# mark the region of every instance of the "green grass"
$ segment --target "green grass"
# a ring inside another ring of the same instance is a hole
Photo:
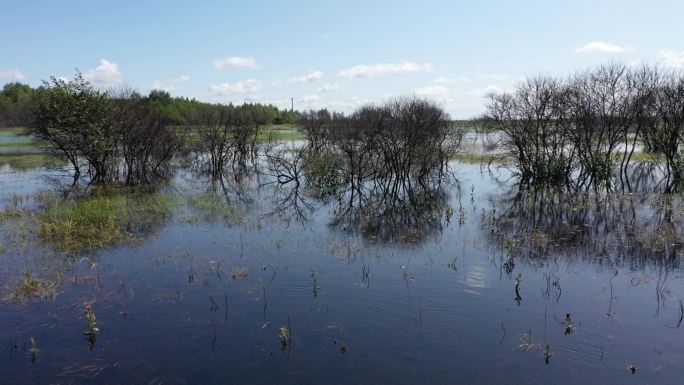
[[[639,152],[634,152],[631,157],[631,161],[663,161],[666,159],[660,154],[654,154],[646,152],[641,151]],[[623,157],[623,152],[619,152],[614,155],[614,159],[617,161],[621,161]]]
[[[37,147],[36,143],[32,142],[16,142],[10,143],[4,142],[0,142],[0,148],[22,148]]]
[[[54,244],[57,249],[63,251],[75,251],[101,248],[135,240],[154,226],[170,216],[170,209],[177,202],[168,195],[139,193],[125,193],[117,195],[105,195],[66,201],[61,200],[54,203],[43,212],[38,215],[38,231],[40,236],[44,241]]]
[[[508,164],[513,160],[509,157],[497,155],[478,153],[465,152],[453,155],[451,159],[464,163],[478,164],[479,163]],[[644,152],[634,152],[631,157],[631,161],[641,162],[642,161],[661,161],[664,159],[661,155]],[[622,161],[623,153],[615,153],[613,157],[617,162]]]
[[[290,123],[284,123],[282,124],[272,124],[265,127],[265,130],[297,130],[301,127],[296,123],[295,122],[294,126]]]
[[[227,203],[219,194],[212,192],[207,192],[188,197],[188,206],[197,216],[190,221],[195,222],[201,220],[211,222],[220,219],[227,223],[241,223],[244,219],[244,213],[235,206]]]
[[[279,129],[269,128],[263,131],[257,136],[257,140],[263,141],[270,140],[284,141],[297,140],[306,140],[306,135],[296,130],[291,130],[289,127],[284,129]]]
[[[21,128],[0,128],[0,154],[12,154],[31,151],[39,151],[40,144],[34,142],[30,136],[24,136],[25,129]]]
[[[474,164],[487,163],[500,164],[504,164],[509,163],[510,159],[501,155],[497,155],[478,153],[458,153],[453,155],[451,159],[457,161],[464,163]]]
[[[0,133],[7,133],[18,134],[22,134],[26,133],[26,128],[22,127],[0,127]]]
[[[28,300],[32,298],[48,299],[56,297],[57,292],[57,288],[59,285],[59,279],[47,279],[35,276],[34,274],[29,271],[24,271],[9,292],[9,299],[14,301],[19,300]]]
[[[293,130],[290,124],[281,124],[279,125],[270,125],[260,130],[260,132],[257,136],[257,141],[263,141],[272,140],[279,141],[302,140],[306,140],[306,135],[300,132],[296,124]],[[196,128],[190,128],[183,132],[186,139],[189,143],[196,143],[200,139]]]
[[[25,171],[49,165],[54,161],[44,154],[32,152],[34,153],[11,152],[13,153],[0,153],[0,166],[5,165],[9,165],[13,170]]]

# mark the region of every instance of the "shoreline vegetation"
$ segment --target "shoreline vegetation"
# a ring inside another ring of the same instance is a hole
[[[611,64],[564,78],[539,77],[520,82],[515,91],[491,96],[487,115],[471,121],[453,121],[439,104],[426,99],[406,97],[365,105],[348,115],[329,111],[283,111],[267,105],[213,105],[171,96],[158,90],[145,97],[130,89],[104,91],[93,88],[78,72],[72,80],[52,79],[36,90],[16,83],[5,86],[3,93],[24,93],[10,114],[0,112],[0,121],[26,123],[26,128],[13,127],[0,129],[0,162],[15,171],[47,166],[73,178],[70,186],[60,186],[62,199],[48,195],[30,198],[32,205],[13,195],[0,214],[3,223],[17,222],[11,231],[20,241],[13,245],[21,247],[34,237],[59,252],[80,253],[136,241],[166,221],[178,204],[190,211],[187,222],[220,220],[229,225],[243,222],[247,214],[235,204],[246,198],[245,190],[272,187],[282,198],[269,214],[292,212],[303,221],[316,205],[332,205],[332,228],[361,232],[368,240],[417,243],[441,231],[442,220],[464,222],[467,216],[462,203],[453,208],[449,203],[450,193],[462,194],[458,185],[458,163],[510,169],[521,199],[530,191],[556,193],[568,191],[667,193],[679,192],[684,136],[684,77],[652,67],[630,68],[620,64]],[[179,200],[163,192],[178,172],[209,180],[212,191]]]
[[[246,104],[241,106],[212,104],[171,96],[163,91],[153,91],[144,96],[131,89],[96,90],[78,73],[70,80],[53,78],[36,89],[19,83],[7,83],[0,94],[0,132],[0,159],[17,164],[16,153],[44,152],[68,163],[75,180],[85,179],[89,183],[146,184],[168,178],[175,159],[187,159],[200,169],[216,176],[225,168],[243,168],[262,154],[273,161],[277,142],[300,142],[308,155],[299,157],[299,171],[306,171],[305,162],[310,158],[337,160],[319,152],[342,132],[355,130],[356,140],[369,140],[367,125],[383,116],[372,117],[374,105],[363,106],[349,116],[328,110],[312,111],[280,110],[272,105]],[[575,189],[622,188],[630,189],[639,165],[645,162],[661,165],[656,178],[663,178],[663,192],[680,190],[684,173],[681,148],[684,141],[684,76],[651,66],[630,67],[616,62],[564,77],[539,76],[518,82],[514,91],[492,94],[484,116],[470,120],[452,120],[445,115],[445,127],[456,140],[448,159],[469,163],[512,167],[521,184],[561,185]],[[396,130],[410,129],[422,137],[423,123],[408,123],[416,117],[407,116],[395,120]],[[392,129],[380,129],[383,140],[391,139]],[[444,150],[443,142],[434,149]]]
[[[96,365],[109,365],[118,343],[125,342],[135,351],[147,345],[138,335],[118,334],[131,319],[141,333],[184,333],[184,341],[201,360],[205,351],[227,353],[258,341],[256,360],[309,354],[308,347],[323,340],[346,358],[361,350],[357,315],[394,327],[389,343],[411,350],[413,338],[395,339],[396,335],[425,335],[433,346],[457,340],[468,349],[478,348],[462,333],[501,331],[490,354],[525,352],[543,362],[567,359],[561,338],[579,338],[612,325],[602,321],[629,314],[649,333],[663,337],[684,320],[684,305],[664,307],[679,282],[666,277],[679,271],[684,234],[680,171],[684,170],[684,79],[646,66],[637,70],[611,64],[566,78],[539,77],[520,82],[514,91],[491,96],[487,114],[471,121],[454,121],[439,104],[426,98],[400,97],[362,106],[347,115],[331,111],[284,111],[264,105],[214,105],[178,98],[156,91],[144,96],[130,89],[96,90],[78,74],[71,80],[54,79],[33,91],[32,102],[0,119],[25,126],[0,129],[0,164],[5,172],[0,207],[0,303],[40,312],[40,325],[18,326],[20,333],[32,333],[25,350],[32,360],[53,369],[46,358],[67,350],[43,331],[47,327],[70,345],[75,334],[100,361]],[[495,303],[493,316],[483,317],[476,327],[454,328],[452,299],[466,300],[470,297]],[[664,332],[662,320],[614,298],[625,298],[625,287],[636,298],[655,288],[657,305],[669,319]],[[632,339],[642,342],[631,330],[614,328],[599,350],[617,358]],[[365,305],[365,293],[389,282],[402,300],[379,299],[396,311]],[[586,266],[596,266],[593,281],[579,297],[572,292]],[[230,350],[222,346],[234,326],[245,338],[230,340]],[[263,342],[248,330],[272,333]],[[425,323],[443,322],[432,336]],[[543,313],[544,333],[528,326],[538,324]],[[356,314],[358,303],[373,312]],[[379,331],[366,338],[375,345]],[[520,344],[507,333],[521,333]],[[338,305],[351,313],[340,316]],[[614,361],[601,364],[614,370]]]

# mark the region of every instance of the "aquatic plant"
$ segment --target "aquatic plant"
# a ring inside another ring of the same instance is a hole
[[[543,350],[544,357],[545,359],[545,363],[548,364],[550,359],[553,354],[551,350],[550,351],[550,347],[547,343],[545,347]]]
[[[536,351],[542,353],[546,364],[549,364],[550,359],[553,355],[549,344],[545,344],[540,342],[533,339],[531,330],[530,330],[525,334],[521,337],[521,342],[518,346],[518,350],[525,352]]]
[[[37,353],[41,350],[37,349],[37,345],[34,337],[30,337],[30,342],[31,346],[29,350],[29,351],[31,358],[31,362],[35,362],[37,357]]]
[[[573,332],[574,328],[574,324],[571,318],[570,313],[567,313],[563,322],[563,324],[565,328],[565,335],[570,334]]]
[[[321,289],[321,287],[315,278],[312,285],[312,291],[314,295],[314,297],[317,297],[317,295]]]
[[[464,208],[461,204],[459,207],[459,225],[461,225],[465,224],[466,220],[466,213]]]
[[[231,274],[233,279],[242,279],[247,277],[248,275],[248,269],[245,267],[235,267],[232,272]]]
[[[19,280],[14,288],[11,289],[9,296],[10,300],[28,300],[31,298],[36,297],[42,300],[56,297],[59,281],[59,276],[53,280],[49,280],[35,276],[31,271],[25,270],[21,273]]]
[[[518,274],[515,279],[515,295],[516,293],[515,301],[516,301],[519,306],[522,299],[522,298],[520,294],[520,285],[522,281],[521,273],[518,273]]]
[[[289,328],[285,326],[281,326],[279,330],[279,334],[278,337],[281,343],[283,348],[290,344],[292,340],[292,337],[290,333],[290,329]]]
[[[448,224],[450,221],[454,213],[453,207],[450,205],[448,205],[445,212],[445,218]]]
[[[89,348],[91,351],[94,346],[97,337],[100,331],[97,326],[96,317],[92,309],[91,305],[86,305],[86,313],[85,315],[87,323],[87,329],[84,333],[87,337],[89,344]]]

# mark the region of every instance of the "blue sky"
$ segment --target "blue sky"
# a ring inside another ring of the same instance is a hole
[[[539,1],[399,1],[257,1],[68,1],[0,0],[0,84],[19,80],[36,86],[51,75],[70,77],[78,67],[94,85],[104,88],[125,84],[146,92],[155,87],[180,95],[213,102],[259,101],[288,107],[292,96],[298,109],[325,108],[348,112],[364,103],[378,101],[398,95],[416,95],[434,98],[455,118],[468,118],[484,111],[484,96],[491,91],[511,89],[521,77],[539,74],[565,74],[615,60],[631,64],[643,62],[684,69],[684,0],[612,1],[593,0]]]

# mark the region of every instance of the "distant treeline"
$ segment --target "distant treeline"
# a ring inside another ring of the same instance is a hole
[[[49,88],[49,84],[43,84],[35,89],[29,85],[15,82],[5,84],[0,93],[0,127],[27,127],[33,123],[36,109],[40,102],[40,97]],[[169,124],[194,126],[200,123],[201,110],[202,111],[217,105],[183,97],[173,97],[168,92],[160,90],[153,90],[146,95],[135,92],[135,97],[147,99]],[[263,116],[266,124],[284,124],[298,121],[300,117],[299,111],[292,111],[278,108],[272,105],[254,104],[245,104],[240,108],[253,109]],[[113,96],[116,91],[110,92]]]

